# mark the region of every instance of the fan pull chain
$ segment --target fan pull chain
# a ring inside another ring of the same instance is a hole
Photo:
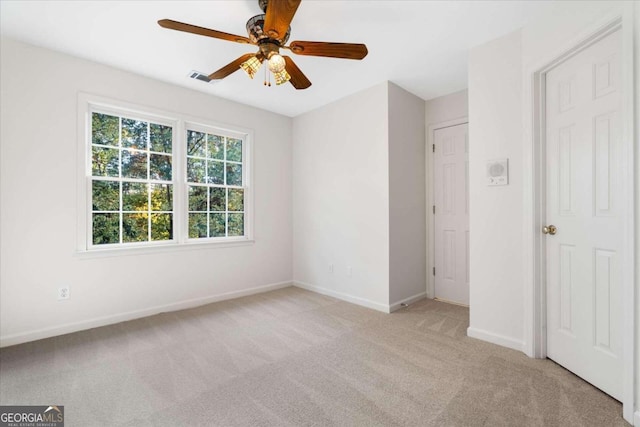
[[[264,69],[265,76],[264,81],[264,86],[272,87],[271,86],[270,78],[271,74],[268,71],[268,66],[265,66]]]

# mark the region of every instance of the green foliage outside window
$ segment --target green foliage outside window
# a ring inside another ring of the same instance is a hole
[[[137,242],[171,240],[173,236],[172,133],[172,127],[126,118],[93,112],[92,117],[92,217],[92,240],[94,245]]]
[[[191,130],[187,130],[187,160],[188,206],[189,210],[188,221],[189,238],[226,237],[245,236],[244,217],[243,158],[243,140]]]
[[[91,116],[91,221],[93,245],[124,244],[128,243],[172,240],[174,236],[174,224],[173,127],[117,115],[93,112]],[[244,140],[211,133],[188,130],[186,136],[187,219],[189,239],[245,236]]]

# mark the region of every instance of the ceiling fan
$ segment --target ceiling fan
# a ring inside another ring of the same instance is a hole
[[[258,52],[245,54],[209,75],[210,80],[221,80],[241,68],[253,79],[264,61],[267,61],[268,68],[274,76],[276,85],[284,84],[288,81],[297,89],[306,89],[312,84],[290,57],[280,55],[280,49],[286,49],[296,54],[301,55],[340,58],[362,60],[368,53],[367,47],[362,44],[302,41],[294,41],[287,45],[291,30],[290,24],[302,0],[258,0],[260,8],[266,13],[252,17],[248,20],[246,26],[249,37],[240,36],[167,19],[159,20],[158,24],[165,28],[211,37],[234,42],[255,45],[259,48]],[[265,79],[265,85],[270,85]]]

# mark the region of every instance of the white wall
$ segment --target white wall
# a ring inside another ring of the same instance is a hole
[[[242,291],[259,286],[290,281],[292,272],[291,183],[291,119],[51,51],[5,39],[1,41],[0,75],[1,82],[0,193],[1,239],[0,248],[0,335],[4,345],[70,331],[152,312],[154,307]],[[76,255],[76,198],[77,96],[80,91],[247,128],[254,129],[255,245],[230,248],[215,248],[80,260]],[[71,299],[57,302],[57,286],[70,284]]]
[[[386,82],[297,117],[293,120],[293,216],[294,220],[293,263],[293,276],[296,284],[343,298],[380,310],[386,310],[389,302],[389,238],[388,113],[388,84]],[[351,277],[346,273],[349,266],[353,269]],[[328,264],[333,264],[333,273],[329,272]]]
[[[522,213],[521,209],[523,193],[521,164],[523,135],[522,128],[522,79],[523,69],[544,60],[559,49],[558,40],[572,40],[583,34],[586,26],[619,12],[623,2],[558,2],[550,13],[530,23],[521,30],[475,48],[470,52],[469,74],[470,137],[473,142],[470,147],[471,271],[471,329],[504,337],[508,344],[516,346],[523,341],[522,300]],[[510,183],[505,187],[486,187],[483,182],[485,160],[499,157],[509,157]]]
[[[522,348],[523,333],[522,242],[522,128],[521,111],[522,97],[521,32],[517,31],[472,50],[469,59],[469,134],[471,143],[469,149],[470,229],[470,322],[469,335],[486,339],[514,348]],[[509,185],[496,187],[485,186],[485,161],[497,158],[509,158]]]
[[[468,90],[463,90],[448,95],[428,100],[425,104],[425,115],[427,125],[437,124],[464,117],[468,117]]]
[[[636,281],[635,285],[636,301],[636,316],[640,313],[640,271],[638,267],[640,260],[639,244],[640,240],[640,212],[638,212],[638,200],[640,196],[640,186],[638,172],[640,166],[638,128],[640,124],[640,116],[637,111],[640,106],[640,89],[638,85],[639,81],[640,67],[638,62],[640,55],[640,16],[638,10],[640,6],[639,2],[609,1],[594,1],[590,2],[567,3],[563,2],[554,5],[554,9],[542,20],[534,22],[523,29],[523,63],[525,67],[538,65],[543,60],[553,53],[558,53],[559,45],[558,41],[570,41],[585,37],[591,31],[590,26],[607,21],[620,14],[624,7],[632,6],[635,2],[635,54],[636,66],[635,70],[636,86],[635,106],[636,110],[636,137],[635,141],[636,153],[636,219],[635,223],[636,231]],[[636,370],[636,408],[640,408],[640,352],[636,350],[635,358]],[[636,347],[640,346],[640,326],[636,318]],[[640,412],[636,412],[636,425],[640,425]]]
[[[546,14],[531,22],[522,29],[523,47],[522,59],[525,67],[536,64],[540,61],[548,58],[550,54],[558,52],[564,44],[587,34],[587,25],[607,20],[619,14],[622,8],[629,1],[600,0],[594,1],[565,1],[555,2],[551,4],[552,9],[548,10]]]
[[[389,257],[390,272],[389,301],[392,306],[406,300],[410,301],[415,298],[422,297],[426,294],[426,229],[425,216],[426,210],[425,165],[425,101],[390,82],[388,87],[389,105]]]
[[[548,13],[527,25],[521,30],[471,50],[469,64],[469,83],[470,137],[473,142],[470,146],[471,204],[471,325],[468,334],[518,349],[525,338],[523,326],[523,258],[522,235],[524,228],[522,206],[524,196],[521,166],[523,155],[523,138],[522,119],[524,112],[522,94],[524,89],[522,80],[523,70],[542,65],[554,55],[560,55],[562,45],[586,36],[589,28],[619,14],[631,2],[611,1],[594,1],[590,2],[556,2]],[[496,157],[508,157],[510,162],[510,184],[506,187],[485,187],[482,182],[485,160]],[[640,218],[637,200],[640,196],[638,138],[636,133],[636,251],[640,237]],[[636,40],[635,51],[637,65],[640,54],[640,47],[638,3],[635,3]],[[636,383],[637,406],[640,407],[640,351],[635,354],[637,370]],[[636,264],[636,317],[640,312],[640,284],[638,274],[639,258]],[[640,107],[640,91],[636,85],[635,107]],[[636,411],[636,423],[640,426],[640,413]],[[640,116],[636,109],[636,127],[640,120]],[[636,338],[640,345],[640,329]],[[636,64],[636,83],[639,68]]]

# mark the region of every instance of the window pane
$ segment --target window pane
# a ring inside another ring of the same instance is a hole
[[[119,213],[110,213],[108,214],[93,214],[93,236],[92,240],[94,245],[115,243],[119,243]]]
[[[189,182],[197,183],[201,183],[205,181],[205,161],[199,159],[187,158],[187,176]]]
[[[170,240],[173,238],[172,215],[170,214],[151,214],[151,240],[155,241]]]
[[[207,213],[189,213],[189,238],[207,238]]]
[[[225,206],[226,200],[225,196],[226,190],[225,188],[211,187],[210,190],[210,211],[225,211]]]
[[[168,126],[165,126],[157,124],[150,124],[150,147],[151,151],[161,152],[166,153],[172,153],[172,128]]]
[[[148,211],[148,201],[147,184],[143,183],[123,182],[122,185],[122,189],[123,211]]]
[[[122,118],[122,146],[146,150],[147,148],[147,122],[139,121],[131,119]]]
[[[173,185],[167,184],[151,184],[151,211],[173,211]]]
[[[118,147],[119,142],[118,134],[119,132],[119,119],[118,117],[97,113],[92,113],[92,143],[95,144],[109,145]]]
[[[119,182],[109,181],[102,181],[94,180],[92,183],[92,209],[95,211],[119,211],[120,205],[119,196],[120,192]]]
[[[227,185],[242,186],[242,165],[238,164],[228,164],[226,165]]]
[[[217,161],[208,161],[208,173],[207,182],[213,184],[224,185],[224,163]]]
[[[207,135],[208,141],[207,147],[208,149],[208,158],[215,159],[224,160],[224,137],[216,135],[211,135]]]
[[[231,161],[242,162],[242,140],[238,139],[228,138],[227,140],[227,144],[226,159]]]
[[[114,149],[92,146],[92,176],[102,176],[119,177],[119,149]]]
[[[187,131],[187,155],[191,156],[206,157],[205,145],[206,139],[206,134],[200,132],[192,131]]]
[[[189,186],[189,211],[207,211],[207,187],[199,186]]]
[[[210,215],[210,237],[225,237],[225,213],[214,213]]]
[[[169,181],[171,181],[172,177],[172,157],[168,155],[150,154],[150,179]]]
[[[244,189],[229,189],[228,211],[244,211]]]
[[[138,213],[126,214],[123,214],[123,242],[133,242],[148,241],[148,213]]]
[[[115,115],[92,113],[91,120],[92,173],[94,177],[90,182],[91,188],[92,241],[96,244],[121,244],[131,242],[168,241],[178,236],[182,242],[181,229],[174,230],[174,197],[182,198],[187,197],[188,235],[190,239],[233,236],[245,236],[245,190],[243,186],[243,170],[244,140],[219,135],[215,127],[203,132],[188,130],[179,139],[183,145],[177,150],[182,158],[173,158],[173,145],[174,127]],[[175,160],[179,169],[186,166],[181,179],[187,178],[187,186],[175,186],[172,167]]]
[[[122,177],[125,178],[147,179],[147,152],[135,152],[127,150],[122,150]]]
[[[231,236],[244,236],[244,214],[228,213],[229,220],[228,235]]]

